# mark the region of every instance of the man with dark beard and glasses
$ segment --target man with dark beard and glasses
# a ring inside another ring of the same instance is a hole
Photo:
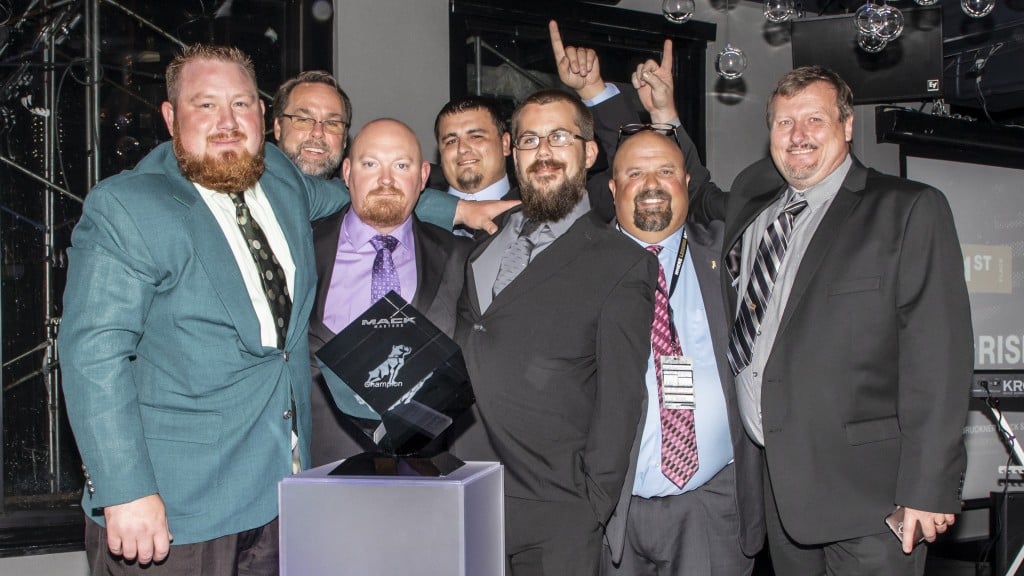
[[[658,257],[660,268],[655,316],[662,318],[662,344],[653,343],[646,370],[647,405],[615,516],[608,525],[603,574],[729,576],[750,574],[764,535],[760,458],[756,446],[748,439],[739,416],[736,392],[726,355],[728,348],[727,322],[717,261],[721,251],[723,222],[717,220],[707,227],[687,219],[689,174],[671,126],[632,126],[635,134],[624,137],[615,157],[610,187],[616,205],[618,226],[622,232]]]
[[[315,282],[310,220],[338,211],[349,199],[341,183],[304,176],[278,148],[264,144],[263,104],[258,97],[252,60],[236,48],[197,45],[186,48],[166,69],[168,98],[160,110],[174,141],[157,147],[133,169],[102,181],[90,191],[73,235],[59,344],[68,414],[85,468],[86,549],[93,574],[277,574],[277,486],[280,479],[309,464],[310,378],[307,331]],[[432,213],[434,222],[452,225],[452,197],[434,192]]]
[[[450,337],[454,331],[457,301],[463,286],[465,261],[473,244],[469,239],[456,236],[436,226],[422,222],[412,212],[426,182],[430,166],[423,161],[419,143],[411,129],[397,120],[377,119],[364,126],[352,142],[349,156],[342,165],[343,176],[352,196],[351,207],[312,224],[318,280],[310,326],[310,349],[314,353],[374,303],[386,280],[380,273],[374,273],[375,263],[389,261],[397,276],[398,286],[389,285]],[[318,366],[314,365],[314,387],[312,397],[312,465],[317,466],[375,449],[373,442],[337,409]]]
[[[456,331],[473,383],[481,427],[472,427],[456,443],[455,450],[463,458],[501,461],[505,467],[506,549],[509,575],[595,575],[598,570],[604,526],[615,507],[628,466],[629,452],[640,420],[657,268],[657,260],[590,211],[585,185],[586,170],[597,156],[591,114],[576,96],[556,89],[535,93],[518,106],[512,117],[514,158],[523,204],[505,215],[500,231],[477,247],[470,257]]]

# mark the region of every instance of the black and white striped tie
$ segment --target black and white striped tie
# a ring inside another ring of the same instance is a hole
[[[758,248],[756,259],[746,290],[730,335],[728,358],[734,375],[738,374],[749,365],[755,341],[779,270],[789,243],[795,219],[799,213],[807,207],[807,200],[800,199],[789,202],[778,217],[765,231]]]

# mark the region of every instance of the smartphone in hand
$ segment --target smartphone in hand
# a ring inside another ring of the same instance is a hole
[[[896,538],[902,542],[904,530],[904,519],[905,509],[901,506],[897,506],[897,508],[890,514],[884,520],[886,524],[896,537]],[[920,523],[915,523],[914,528],[914,541],[915,545],[921,543],[924,539]]]

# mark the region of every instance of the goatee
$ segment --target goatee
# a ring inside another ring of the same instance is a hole
[[[367,196],[368,201],[362,208],[359,218],[365,223],[376,228],[391,228],[396,227],[403,223],[407,217],[405,210],[404,198],[397,189],[389,187],[378,187],[370,192]]]
[[[217,157],[208,154],[200,157],[189,153],[183,148],[176,125],[172,136],[174,153],[182,174],[189,180],[211,190],[224,193],[241,192],[254,186],[264,171],[265,167],[262,146],[256,156],[244,149],[241,153],[235,152],[226,152]],[[243,133],[235,131],[219,137],[222,138],[246,138]],[[207,138],[208,143],[219,139],[211,136]]]
[[[659,232],[668,227],[672,220],[671,195],[660,189],[650,189],[642,192],[634,198],[634,224],[639,230],[647,232]],[[669,204],[664,209],[651,209],[642,207],[642,202],[651,199],[663,200]]]
[[[483,174],[480,172],[460,172],[456,177],[456,182],[459,186],[459,190],[465,193],[470,193],[470,191],[477,191],[483,179]]]
[[[581,170],[571,175],[566,172],[566,164],[552,160],[538,160],[527,168],[528,173],[543,169],[561,169],[565,174],[565,179],[545,189],[535,185],[522,174],[518,174],[519,178],[523,213],[528,219],[544,222],[556,222],[566,217],[576,207],[585,191],[586,172]]]

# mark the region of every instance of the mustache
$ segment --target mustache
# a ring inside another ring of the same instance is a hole
[[[651,200],[656,200],[671,201],[671,195],[662,189],[658,188],[644,190],[635,197],[634,202],[638,204],[644,201]]]
[[[232,130],[230,131],[211,135],[207,137],[207,141],[212,143],[215,142],[223,142],[233,140],[247,141],[247,135],[239,130]]]
[[[566,169],[566,163],[550,159],[545,159],[543,160],[538,160],[529,166],[527,173],[533,173],[543,169]]]
[[[322,148],[326,150],[332,150],[331,146],[327,143],[326,139],[322,138],[313,137],[309,137],[303,141],[300,145],[300,147],[312,146]]]
[[[385,186],[383,186],[372,189],[366,196],[385,195],[400,195],[403,193],[398,188]]]

